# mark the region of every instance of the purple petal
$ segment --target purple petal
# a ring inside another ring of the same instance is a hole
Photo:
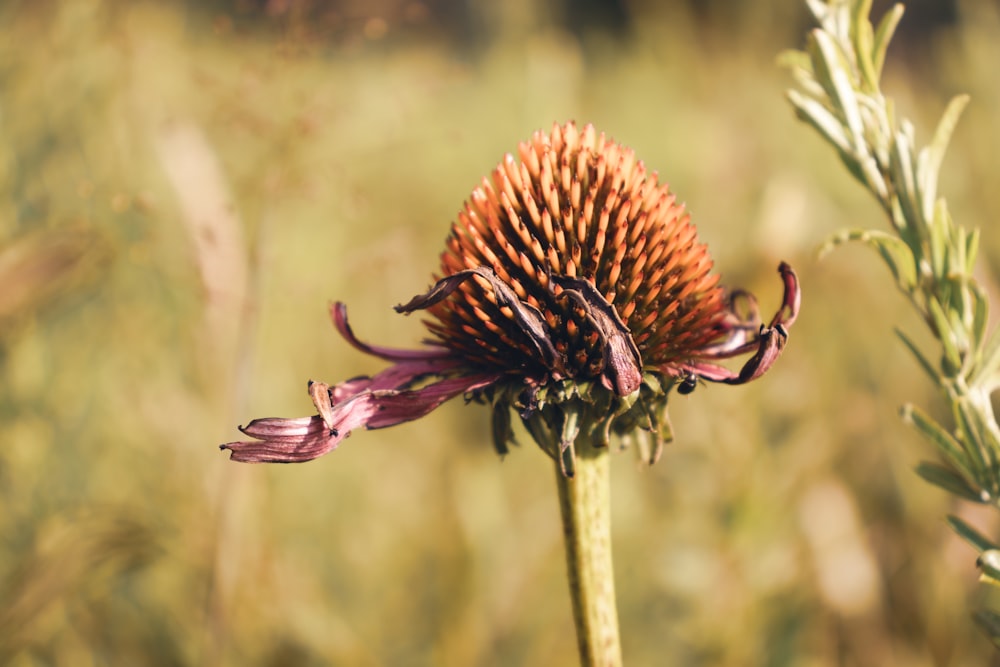
[[[360,341],[354,334],[348,322],[346,305],[341,302],[336,302],[330,305],[330,313],[335,327],[344,339],[357,349],[368,354],[390,361],[439,360],[448,358],[451,354],[449,350],[441,349],[417,350],[407,350],[371,345]]]
[[[756,379],[763,375],[770,368],[780,355],[786,343],[788,336],[787,332],[783,325],[779,324],[771,328],[762,328],[759,337],[759,347],[757,351],[744,365],[736,378],[730,378],[722,381],[731,384],[742,384]]]
[[[759,378],[772,366],[784,349],[788,336],[787,329],[797,318],[801,303],[801,290],[796,274],[788,264],[782,262],[778,269],[784,284],[784,294],[782,304],[768,326],[759,325],[757,333],[751,336],[747,323],[734,314],[735,321],[727,340],[700,350],[692,360],[660,369],[665,373],[676,376],[690,374],[705,380],[730,384],[742,384]],[[737,373],[710,362],[728,358],[753,351],[753,355]],[[759,319],[754,308],[752,312],[753,319]]]
[[[451,378],[437,382],[415,390],[395,391],[376,391],[371,393],[372,401],[377,407],[377,412],[365,425],[371,429],[382,428],[414,420],[424,416],[451,398],[486,387],[495,383],[503,375],[496,373]]]
[[[239,430],[255,440],[231,442],[219,447],[230,450],[232,460],[251,463],[273,462],[294,463],[309,461],[330,452],[353,430],[361,426],[369,428],[381,428],[414,420],[427,414],[450,398],[491,385],[500,378],[502,374],[477,374],[446,379],[415,390],[365,390],[344,401],[324,406],[321,410],[322,416],[292,419],[270,418],[255,420]],[[317,404],[322,404],[324,384],[314,383],[309,390]]]
[[[441,376],[449,374],[461,366],[461,362],[456,358],[438,357],[437,358],[417,359],[399,362],[371,377],[364,376],[351,379],[330,388],[331,402],[338,403],[364,391],[396,390],[405,388],[424,377],[432,375]]]
[[[794,323],[797,318],[801,304],[801,290],[795,271],[786,263],[782,261],[778,268],[784,283],[784,296],[782,306],[772,320],[769,326],[774,327],[779,324],[789,327]]]
[[[307,418],[293,419],[283,419],[271,418],[254,420],[240,430],[256,440],[231,442],[221,445],[219,449],[230,450],[230,460],[251,463],[275,462],[282,463],[305,462],[316,458],[334,449],[345,434],[330,431],[320,415]]]

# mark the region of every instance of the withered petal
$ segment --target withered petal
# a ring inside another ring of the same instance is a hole
[[[759,345],[757,352],[744,364],[737,377],[724,380],[727,384],[743,384],[756,379],[766,373],[780,355],[787,341],[788,335],[787,331],[782,324],[778,324],[773,327],[763,327],[758,337]]]
[[[482,266],[457,272],[441,279],[424,294],[413,297],[408,303],[395,306],[396,312],[407,313],[433,306],[454,292],[462,282],[475,275],[485,279],[493,290],[497,306],[510,308],[519,327],[528,337],[539,354],[545,367],[550,370],[561,371],[563,366],[560,353],[554,347],[549,329],[541,313],[534,306],[519,299],[513,289],[501,280],[490,267]]]
[[[642,384],[642,358],[627,326],[623,323],[617,311],[589,281],[570,277],[551,275],[549,280],[562,288],[560,295],[564,294],[577,303],[583,310],[588,320],[594,327],[603,345],[603,363],[602,382],[620,396],[629,396]]]
[[[446,379],[415,390],[393,391],[374,391],[370,394],[372,402],[377,406],[377,411],[365,424],[368,429],[375,429],[387,427],[421,418],[451,398],[492,385],[502,377],[502,373],[491,373],[462,376]]]
[[[784,284],[784,294],[781,306],[768,326],[760,325],[756,335],[749,335],[746,324],[735,326],[729,331],[729,339],[700,350],[691,360],[661,370],[671,375],[687,377],[692,376],[709,381],[731,384],[743,384],[761,377],[774,363],[784,349],[788,336],[788,329],[797,319],[801,303],[801,290],[795,271],[783,261],[778,268]],[[737,373],[711,362],[715,360],[731,358],[751,351],[755,353]]]
[[[346,305],[341,302],[335,302],[330,305],[330,315],[335,327],[344,339],[357,349],[368,354],[390,361],[439,360],[445,359],[452,355],[449,350],[442,349],[410,350],[371,345],[360,341],[355,335],[348,322]]]
[[[322,411],[325,415],[291,419],[271,418],[257,419],[239,430],[255,440],[232,442],[221,445],[219,449],[230,450],[232,460],[251,463],[273,462],[280,463],[297,463],[312,460],[333,450],[353,430],[361,426],[371,429],[386,427],[418,419],[453,397],[488,386],[500,378],[502,374],[477,374],[446,379],[415,390],[365,390],[340,403],[327,405]],[[322,384],[314,383],[309,387],[315,401],[322,401]]]
[[[801,290],[797,276],[792,268],[786,262],[781,262],[778,269],[784,283],[784,294],[782,306],[768,325],[774,327],[779,324],[789,327],[796,321],[801,305]]]
[[[322,417],[317,415],[312,417],[293,419],[270,418],[256,419],[240,429],[244,434],[251,436],[255,440],[231,442],[219,446],[221,450],[230,450],[230,460],[249,463],[294,463],[310,461],[334,449],[345,434],[330,430]]]
[[[787,330],[797,318],[801,302],[801,290],[795,271],[786,263],[782,261],[778,268],[784,284],[784,294],[781,306],[772,318],[767,327],[763,327],[756,313],[756,306],[753,306],[754,317],[745,321],[734,314],[733,322],[726,339],[704,348],[693,355],[700,360],[712,360],[727,359],[761,349],[761,344],[759,340],[762,330],[772,329],[781,324]],[[734,292],[753,300],[753,296],[741,291]],[[714,377],[702,375],[706,380],[721,381]]]
[[[460,362],[453,358],[435,358],[401,361],[370,377],[364,376],[353,378],[329,388],[332,403],[339,403],[363,391],[397,390],[403,389],[427,376],[446,376],[456,371],[460,366]]]

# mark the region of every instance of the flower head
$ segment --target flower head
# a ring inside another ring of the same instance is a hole
[[[644,457],[654,462],[670,435],[665,405],[670,387],[689,394],[700,380],[739,384],[761,377],[780,354],[799,309],[800,293],[795,273],[783,262],[779,267],[785,290],[781,308],[766,325],[762,323],[752,294],[720,287],[710,257],[682,205],[628,149],[607,139],[588,125],[581,132],[570,122],[519,145],[519,160],[509,154],[472,194],[452,227],[434,286],[395,309],[402,313],[426,311],[431,338],[420,351],[398,350],[363,344],[350,329],[343,303],[330,308],[335,327],[355,348],[393,363],[376,376],[351,379],[333,386],[310,382],[310,393],[319,415],[300,419],[259,419],[240,429],[254,440],[224,444],[234,460],[253,462],[301,462],[329,452],[356,427],[379,428],[417,419],[458,394],[493,406],[494,444],[502,454],[513,440],[511,410],[520,416],[531,436],[572,475],[575,438],[584,435],[605,446],[613,435],[636,440]],[[720,359],[751,354],[738,372],[717,364]]]

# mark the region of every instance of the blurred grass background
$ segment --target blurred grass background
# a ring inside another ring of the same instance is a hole
[[[498,461],[488,441],[488,411],[450,403],[422,421],[385,431],[357,432],[333,454],[304,466],[237,466],[215,448],[252,417],[308,415],[307,378],[336,381],[381,367],[337,339],[325,312],[330,299],[346,300],[358,335],[372,342],[411,348],[423,335],[417,318],[399,318],[390,308],[427,286],[450,221],[479,179],[533,130],[570,119],[591,123],[632,148],[686,201],[727,283],[753,289],[767,312],[780,300],[779,259],[793,263],[804,282],[805,306],[783,360],[765,379],[742,389],[711,385],[672,402],[676,440],[653,469],[640,469],[628,452],[613,462],[614,543],[625,658],[631,665],[984,665],[994,653],[967,615],[988,593],[977,588],[973,551],[952,536],[942,517],[954,511],[996,536],[996,517],[954,503],[911,473],[931,449],[895,417],[901,402],[936,406],[933,391],[891,332],[917,325],[876,257],[850,246],[819,262],[814,249],[829,233],[846,226],[883,226],[878,211],[782,98],[790,79],[774,65],[778,51],[802,45],[808,21],[798,2],[583,2],[218,0],[214,2],[9,1],[0,5],[0,477],[0,665],[575,665],[576,659],[551,463],[532,445]],[[990,289],[1000,255],[1000,193],[989,185],[1000,170],[999,14],[995,3],[913,1],[889,56],[886,86],[925,141],[950,94],[974,95],[947,158],[942,188],[958,221],[983,228],[983,279]]]

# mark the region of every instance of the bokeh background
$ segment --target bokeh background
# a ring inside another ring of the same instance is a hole
[[[968,615],[989,594],[977,585],[973,550],[951,535],[942,518],[953,511],[996,537],[996,517],[950,500],[911,471],[932,449],[898,421],[897,408],[909,400],[941,413],[932,389],[892,334],[898,326],[929,342],[873,252],[850,246],[818,260],[815,249],[835,229],[884,226],[877,209],[810,129],[796,121],[782,94],[790,78],[775,65],[780,50],[802,46],[809,19],[798,1],[508,0],[230,0],[175,2],[8,0],[0,5],[0,659],[4,665],[575,665],[576,657],[551,462],[531,444],[499,461],[489,444],[487,411],[453,402],[418,423],[355,434],[336,452],[304,466],[237,465],[216,449],[252,417],[310,415],[306,379],[337,381],[381,367],[339,340],[326,317],[329,300],[346,300],[358,335],[372,342],[408,348],[424,335],[418,318],[400,318],[390,307],[427,287],[450,222],[477,181],[532,131],[575,118],[631,146],[685,200],[727,283],[751,288],[768,312],[780,302],[779,259],[794,264],[804,284],[804,307],[784,357],[765,379],[744,387],[708,386],[671,402],[676,439],[653,469],[624,452],[613,463],[614,544],[625,657],[630,665],[997,665]],[[994,2],[913,1],[889,56],[885,85],[925,142],[950,95],[973,95],[946,162],[942,185],[958,222],[983,228],[982,278],[991,291],[1000,254],[1000,129],[1000,14]]]

